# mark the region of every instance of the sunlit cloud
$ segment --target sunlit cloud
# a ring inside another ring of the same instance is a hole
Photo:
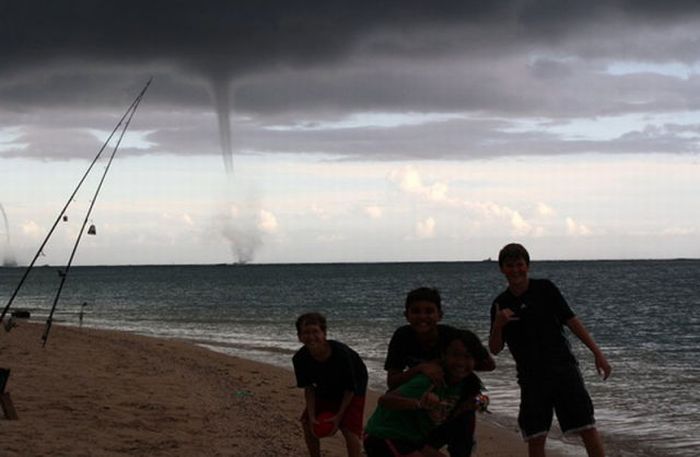
[[[565,220],[567,234],[571,236],[587,236],[592,234],[591,230],[585,225],[581,224],[577,222],[571,217],[567,217]]]
[[[398,186],[401,191],[408,193],[418,195],[426,199],[433,201],[447,201],[448,186],[445,182],[436,181],[431,184],[425,184],[423,179],[418,170],[411,164],[400,169],[390,172],[388,177],[389,181]]]
[[[380,219],[383,215],[383,210],[381,207],[377,206],[368,206],[364,208],[364,213],[372,219]]]
[[[513,211],[510,217],[510,220],[514,235],[520,235],[520,236],[529,234],[532,230],[532,225],[525,220],[518,211]]]
[[[436,222],[434,218],[428,217],[427,219],[420,221],[416,222],[416,227],[415,234],[418,239],[431,239],[435,237]]]
[[[35,222],[33,221],[29,221],[21,224],[22,233],[27,236],[32,238],[36,238],[42,235],[46,231]]]
[[[554,209],[544,203],[540,202],[537,205],[536,209],[537,213],[538,214],[545,217],[554,215],[555,213]]]
[[[313,203],[310,207],[309,209],[311,213],[312,214],[318,218],[324,220],[330,219],[330,215],[328,211],[323,207],[316,203]]]
[[[663,230],[662,233],[663,235],[680,236],[695,235],[698,231],[698,229],[691,227],[671,227]]]
[[[262,231],[266,233],[271,234],[275,233],[278,229],[278,223],[276,218],[274,214],[269,211],[263,209],[259,211],[258,220],[258,228]]]

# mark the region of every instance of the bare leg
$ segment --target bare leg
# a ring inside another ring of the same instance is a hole
[[[302,420],[302,427],[304,432],[304,436],[309,453],[310,457],[321,457],[320,448],[320,442],[318,438],[312,433],[308,420]]]
[[[344,429],[340,429],[345,439],[348,457],[361,457],[362,448],[362,444],[360,438],[356,435],[348,430]]]
[[[528,447],[529,457],[545,457],[545,451],[546,435],[536,437],[532,438],[527,441]]]
[[[602,440],[596,428],[593,428],[582,431],[580,434],[586,448],[589,457],[605,457],[605,452],[603,447]]]

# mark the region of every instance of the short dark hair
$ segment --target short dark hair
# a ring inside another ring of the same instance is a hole
[[[525,247],[520,244],[516,243],[510,243],[505,246],[500,250],[498,258],[499,267],[502,267],[505,262],[508,261],[523,259],[528,266],[530,262],[530,257],[528,252]]]
[[[449,345],[455,340],[461,341],[464,345],[467,351],[476,361],[485,350],[478,337],[473,332],[462,329],[453,329],[452,331],[448,332],[445,340],[445,344],[442,348],[442,354],[445,354]]]
[[[447,352],[447,348],[451,345],[454,340],[458,340],[462,342],[468,354],[475,360],[475,364],[477,364],[481,354],[486,351],[478,337],[471,331],[460,329],[455,329],[449,332],[444,345],[440,354],[444,357]],[[482,391],[484,387],[479,377],[473,371],[464,381],[459,401],[461,402],[474,397]]]
[[[301,315],[297,318],[296,323],[297,335],[300,335],[303,327],[307,325],[318,325],[325,334],[327,329],[327,324],[325,316],[323,314],[316,312],[310,312]]]
[[[435,304],[439,312],[442,312],[441,305],[441,299],[439,291],[435,288],[421,287],[408,292],[405,302],[405,308],[407,312],[409,308],[413,303],[420,301],[425,301],[430,302]]]

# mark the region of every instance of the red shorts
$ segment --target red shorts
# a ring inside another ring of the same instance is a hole
[[[355,395],[346,409],[344,415],[339,424],[339,429],[345,429],[361,438],[363,434],[363,422],[365,397]],[[316,414],[318,415],[322,412],[331,412],[336,413],[339,409],[340,405],[340,401],[329,401],[316,397],[315,404]],[[305,408],[300,419],[305,422],[308,418],[308,413]]]

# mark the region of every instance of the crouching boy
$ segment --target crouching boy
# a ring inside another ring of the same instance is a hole
[[[340,430],[345,440],[349,457],[360,457],[364,405],[368,379],[366,366],[356,352],[343,343],[326,339],[327,331],[326,319],[322,314],[313,312],[300,315],[296,322],[297,336],[303,345],[293,357],[293,362],[297,386],[305,389],[305,407],[301,419],[305,440],[311,457],[320,457],[320,443],[319,438],[332,435]]]
[[[440,436],[433,433],[435,429],[459,418],[467,411],[473,411],[480,408],[479,402],[482,386],[480,380],[473,372],[475,365],[475,354],[480,354],[485,350],[479,341],[475,340],[471,332],[454,329],[446,338],[440,364],[444,375],[442,382],[437,383],[426,374],[420,373],[379,399],[377,408],[367,423],[364,445],[368,457],[422,456],[426,457],[445,456],[438,450],[448,443],[450,436]]]

